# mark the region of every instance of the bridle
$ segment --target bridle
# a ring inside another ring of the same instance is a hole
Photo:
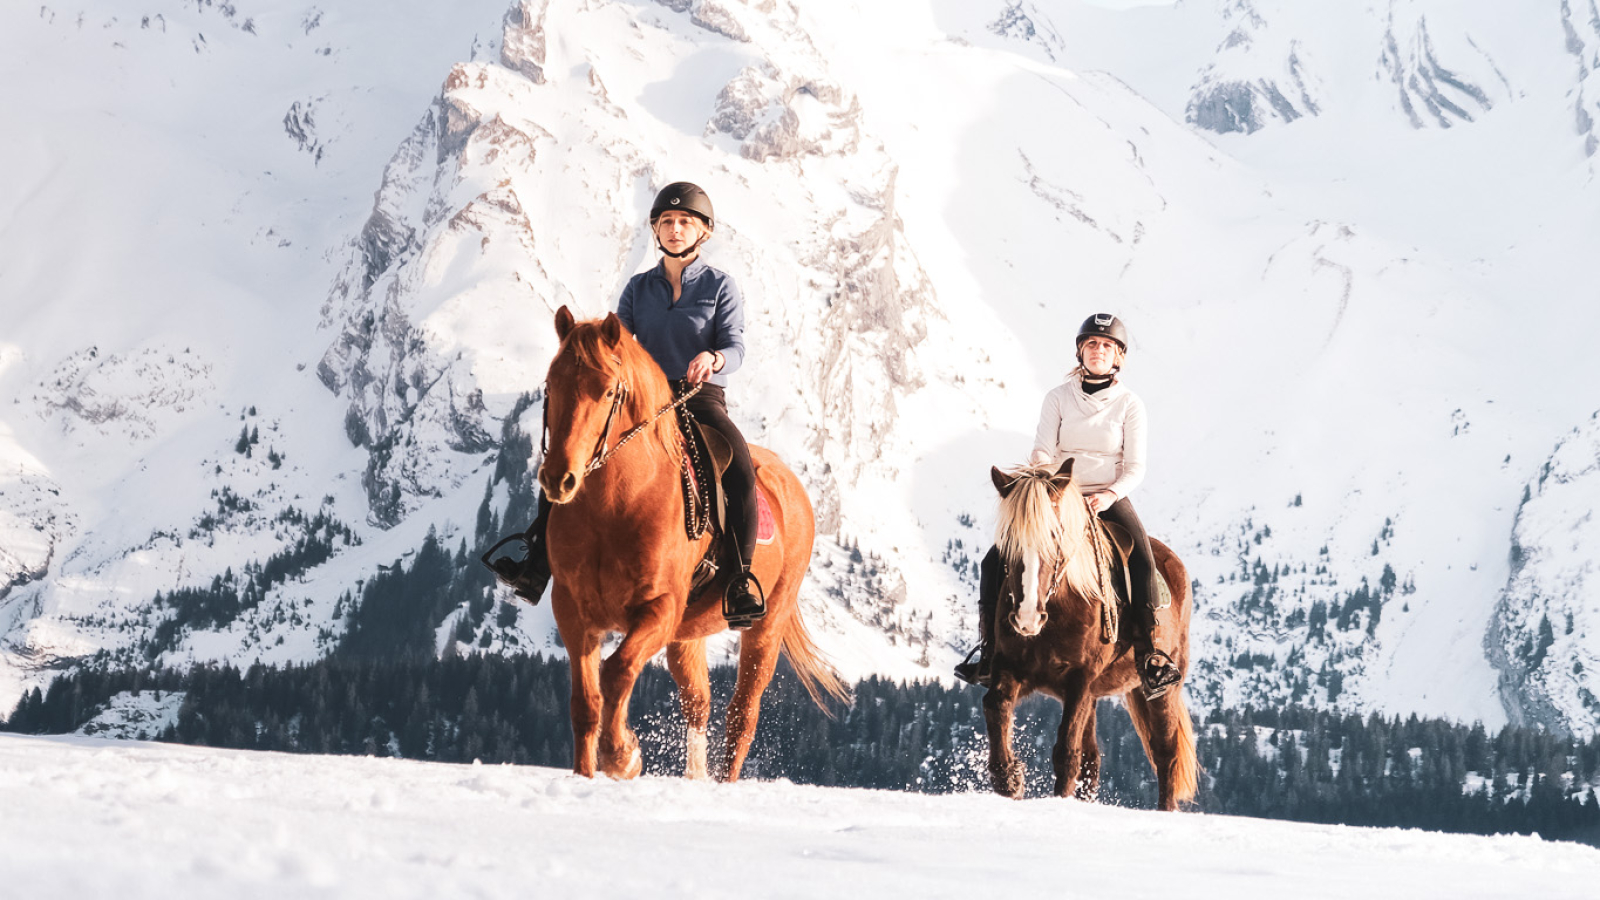
[[[636,435],[657,421],[668,412],[680,407],[699,392],[704,382],[698,383],[675,400],[659,409],[648,419],[634,426],[622,434],[614,445],[608,447],[614,423],[619,411],[631,392],[628,381],[618,380],[612,388],[613,399],[602,430],[584,472],[586,476],[600,469],[610,458]],[[549,386],[547,381],[545,389],[544,419],[541,435],[541,459],[546,455],[548,447]]]

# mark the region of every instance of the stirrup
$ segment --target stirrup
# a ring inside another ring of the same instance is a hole
[[[993,666],[991,660],[986,667],[982,651],[984,645],[980,645],[971,650],[963,661],[954,667],[953,674],[959,679],[969,684],[981,687],[991,687],[993,679]],[[972,659],[976,654],[977,660]]]
[[[745,571],[731,580],[724,594],[722,611],[729,628],[736,630],[747,629],[766,615],[767,610],[764,591],[758,579],[750,571]]]
[[[543,548],[535,546],[525,533],[518,533],[502,539],[480,557],[481,562],[494,573],[499,582],[512,589],[515,595],[537,606],[551,577],[547,566],[541,567],[538,562]],[[520,557],[513,549],[500,552],[505,548],[520,543],[523,551]]]
[[[1138,665],[1143,696],[1147,700],[1154,700],[1165,694],[1182,680],[1182,673],[1169,655],[1163,651],[1152,649]]]

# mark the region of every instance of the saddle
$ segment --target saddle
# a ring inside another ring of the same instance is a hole
[[[1097,522],[1115,550],[1112,562],[1114,584],[1118,592],[1120,604],[1132,603],[1132,594],[1131,571],[1129,563],[1133,550],[1133,537],[1126,528],[1116,523],[1097,519]],[[1172,591],[1164,576],[1158,574],[1156,580],[1158,592],[1154,608],[1163,609],[1172,603]]]

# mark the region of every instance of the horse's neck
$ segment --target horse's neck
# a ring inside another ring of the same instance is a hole
[[[573,499],[590,514],[636,516],[640,505],[655,500],[662,484],[678,484],[679,460],[663,448],[653,428],[647,428],[640,433],[623,449],[590,475],[583,489]]]

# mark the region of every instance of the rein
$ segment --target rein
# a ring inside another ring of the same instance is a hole
[[[647,420],[636,425],[621,435],[616,444],[607,448],[615,418],[630,392],[628,385],[625,381],[617,384],[612,403],[601,435],[585,471],[585,475],[591,474],[602,467],[617,451],[639,433],[657,421],[668,412],[680,407],[699,392],[704,382],[698,383],[675,400],[658,410]],[[546,392],[545,417],[541,437],[541,457],[547,452],[548,432],[548,386]]]

